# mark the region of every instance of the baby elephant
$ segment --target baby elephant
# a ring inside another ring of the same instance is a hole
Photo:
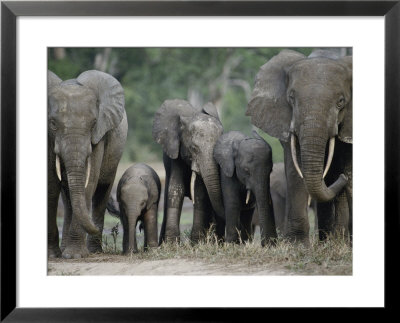
[[[125,171],[118,184],[117,191],[117,198],[119,206],[110,197],[107,208],[109,212],[120,217],[124,231],[123,238],[123,253],[127,254],[131,252],[137,252],[136,231],[137,221],[141,221],[140,228],[144,227],[144,247],[158,247],[157,229],[157,217],[158,205],[160,197],[161,187],[160,180],[156,172],[148,165],[139,163],[130,167]]]
[[[266,141],[253,130],[253,138],[248,137],[242,133],[237,131],[231,131],[220,136],[214,148],[214,157],[221,169],[221,186],[223,197],[226,225],[226,242],[238,242],[238,231],[240,231],[241,239],[246,241],[250,237],[252,232],[251,225],[252,215],[256,207],[259,217],[262,246],[274,241],[277,236],[270,190],[270,175],[272,168],[272,153],[271,148]]]

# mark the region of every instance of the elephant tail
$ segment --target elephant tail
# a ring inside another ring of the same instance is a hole
[[[107,203],[106,207],[109,214],[115,217],[120,218],[120,210],[117,202],[111,197],[110,198]]]

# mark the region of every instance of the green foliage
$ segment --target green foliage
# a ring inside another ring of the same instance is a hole
[[[259,68],[283,48],[95,48],[69,48],[59,49],[51,48],[48,52],[48,67],[64,80],[77,77],[81,72],[91,69],[100,69],[113,75],[120,81],[125,91],[127,116],[129,125],[128,138],[123,157],[123,161],[152,162],[161,160],[162,152],[160,146],[154,142],[151,132],[154,114],[164,100],[176,98],[188,100],[195,106],[199,106],[211,101],[217,106],[225,131],[238,130],[250,135],[253,128],[249,117],[245,116],[246,107],[254,84],[254,80]],[[283,161],[282,149],[278,140],[258,131],[272,145],[274,162]],[[292,48],[307,55],[311,53],[312,48]]]

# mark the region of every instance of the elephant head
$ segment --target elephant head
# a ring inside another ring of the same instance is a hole
[[[118,81],[110,75],[99,71],[91,70],[80,74],[78,78],[65,81],[61,81],[55,74],[49,71],[48,76],[48,133],[52,149],[51,153],[55,155],[55,170],[60,181],[64,178],[67,182],[71,201],[73,214],[81,225],[88,233],[95,234],[99,231],[89,217],[89,213],[85,198],[85,191],[88,184],[91,171],[90,157],[92,152],[92,148],[100,142],[106,133],[119,125],[125,113],[124,104],[124,94],[123,89]]]
[[[339,58],[326,51],[321,51],[311,54],[308,58],[297,52],[289,50],[284,50],[272,58],[264,65],[260,69],[257,75],[253,92],[245,114],[251,116],[252,123],[266,132],[284,142],[291,142],[292,159],[299,176],[303,178],[306,187],[311,197],[319,201],[328,201],[333,199],[336,195],[347,183],[347,177],[342,174],[330,187],[326,186],[324,178],[328,171],[333,157],[335,137],[348,144],[352,144],[352,57]],[[329,146],[327,161],[324,167],[327,146]],[[297,159],[298,149],[300,153],[300,165]]]
[[[249,138],[240,132],[236,131],[232,131],[222,135],[218,140],[214,150],[214,157],[225,176],[230,177],[236,175],[238,179],[245,187],[247,191],[245,204],[248,204],[251,192],[255,197],[256,201],[256,205],[260,220],[261,235],[263,245],[267,237],[276,237],[275,224],[270,225],[269,221],[274,218],[271,202],[270,185],[270,174],[272,170],[272,151],[267,142],[253,130],[253,138]]]
[[[219,216],[223,217],[224,212],[223,208],[219,177],[219,172],[218,167],[213,157],[213,151],[216,141],[223,132],[223,128],[218,116],[217,110],[212,103],[208,103],[200,109],[192,107],[187,101],[181,100],[166,100],[162,105],[155,115],[153,126],[153,139],[162,146],[165,153],[169,158],[174,159],[180,158],[186,162],[191,168],[192,172],[191,186],[191,197],[194,202],[194,183],[197,175],[201,176],[207,190],[213,208]]]

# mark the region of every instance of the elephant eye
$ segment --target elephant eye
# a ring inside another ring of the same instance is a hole
[[[57,130],[57,126],[55,121],[54,119],[50,119],[49,126],[51,130],[55,131]]]
[[[345,104],[345,100],[343,96],[342,96],[337,103],[337,107],[338,109],[342,109],[343,108]]]

